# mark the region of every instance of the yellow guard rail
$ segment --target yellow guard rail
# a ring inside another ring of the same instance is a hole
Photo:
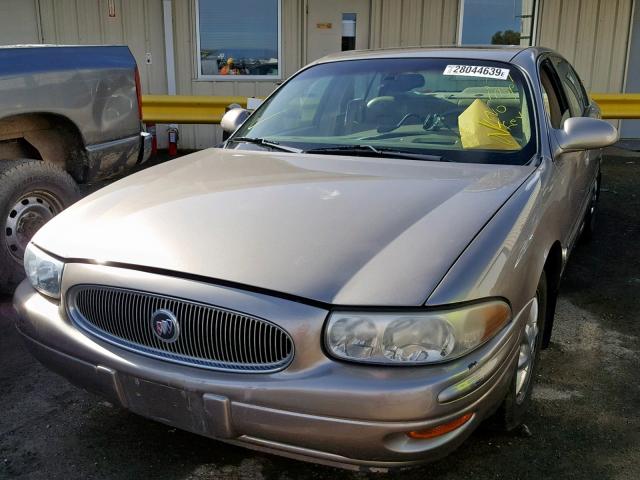
[[[143,119],[145,123],[208,124],[219,124],[227,106],[237,104],[246,108],[247,97],[235,96],[194,96],[144,95],[142,99],[143,113]],[[610,119],[635,119],[640,118],[640,94],[626,94],[594,93],[590,96],[597,102],[601,109],[603,118]]]
[[[247,97],[235,96],[189,96],[177,95],[173,96],[165,95],[143,95],[142,100],[143,119],[144,123],[181,124],[219,124],[227,106],[237,104],[246,109]]]
[[[601,108],[603,118],[610,119],[636,119],[640,118],[640,94],[623,94],[601,93],[592,93],[590,96]]]

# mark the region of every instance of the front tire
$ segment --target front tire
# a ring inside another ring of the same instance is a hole
[[[54,165],[39,160],[21,159],[20,160],[0,161],[0,293],[11,293],[24,276],[22,260],[26,246],[37,230],[49,220],[76,201],[79,196],[78,186],[70,175]]]
[[[541,349],[546,316],[548,295],[546,275],[543,271],[536,290],[536,296],[526,325],[522,334],[518,361],[514,370],[506,397],[496,413],[496,419],[500,427],[505,430],[511,431],[520,425],[531,401],[532,388],[538,368],[538,356]]]

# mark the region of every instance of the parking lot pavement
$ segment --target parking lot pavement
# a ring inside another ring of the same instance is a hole
[[[570,261],[559,301],[552,346],[541,354],[541,368],[526,429],[513,434],[496,433],[484,428],[476,432],[456,453],[436,463],[385,476],[404,480],[423,479],[524,479],[557,478],[640,479],[640,417],[636,412],[640,399],[640,323],[637,319],[640,306],[640,158],[626,153],[608,158],[604,165],[599,230],[592,244],[578,246]],[[166,479],[362,479],[368,476],[256,453],[177,430],[130,414],[78,389],[36,363],[25,350],[12,326],[13,311],[8,297],[0,301],[0,478],[45,479],[126,479],[143,478]]]

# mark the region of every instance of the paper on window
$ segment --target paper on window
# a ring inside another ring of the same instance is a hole
[[[447,65],[443,73],[445,75],[453,75],[468,76],[499,79],[502,80],[507,80],[510,70],[506,68],[493,67],[489,66],[457,65]]]
[[[503,122],[501,122],[496,112],[490,109],[484,102],[479,99],[475,99],[465,111],[460,114],[458,118],[458,123],[462,146],[467,149],[510,150],[519,150],[521,147],[511,134]]]

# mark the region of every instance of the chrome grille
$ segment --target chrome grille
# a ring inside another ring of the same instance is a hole
[[[289,335],[281,328],[265,320],[218,307],[156,294],[105,286],[82,285],[71,288],[67,297],[70,317],[77,326],[89,333],[115,345],[143,354],[182,364],[226,371],[269,372],[281,369],[289,364],[293,356],[293,343]],[[177,340],[170,342],[163,341],[153,332],[151,319],[158,310],[167,310],[173,313],[179,326]]]

